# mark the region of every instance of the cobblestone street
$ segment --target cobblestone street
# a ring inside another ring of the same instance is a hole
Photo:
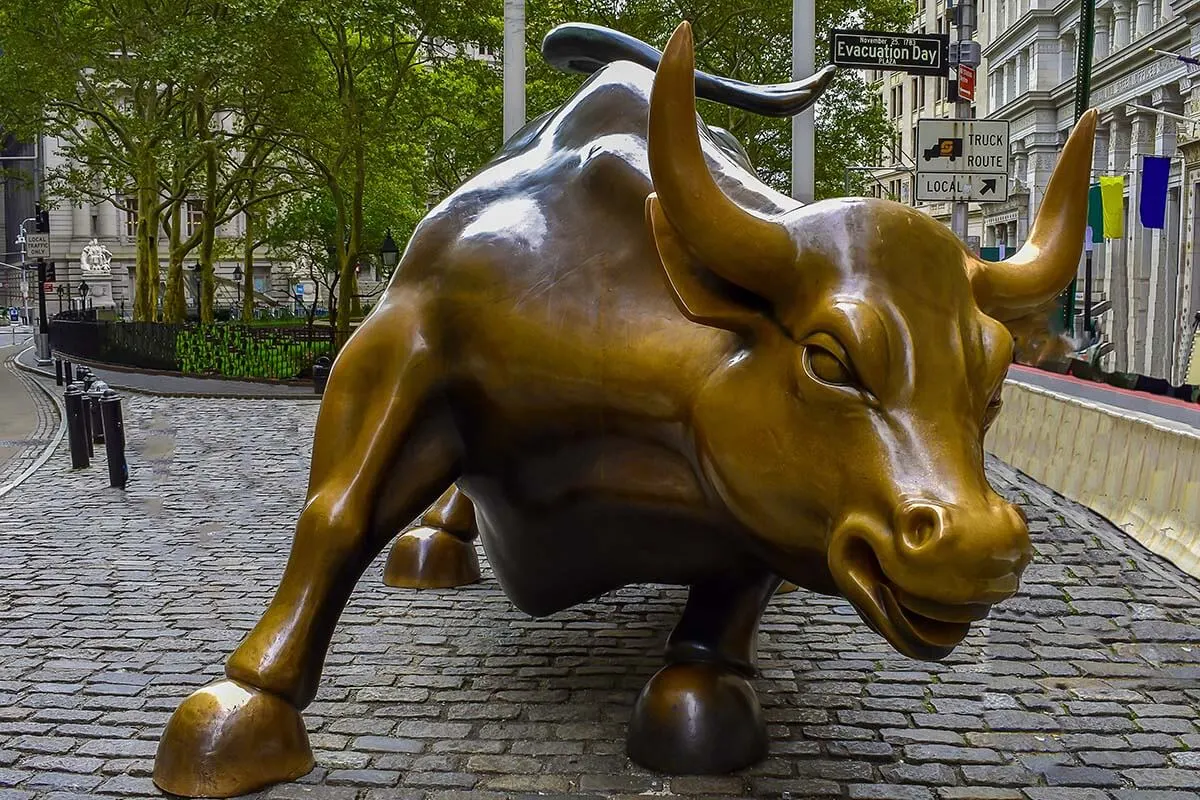
[[[1002,465],[992,465],[995,487],[1025,505],[1038,553],[1018,596],[999,607],[944,664],[925,664],[902,658],[864,625],[845,602],[800,592],[775,598],[763,622],[757,687],[770,723],[771,757],[745,774],[709,778],[656,776],[632,766],[624,755],[624,732],[637,691],[661,664],[663,644],[684,603],[683,589],[635,586],[564,613],[534,621],[512,607],[486,570],[483,583],[453,591],[406,592],[382,586],[380,558],[361,582],[339,626],[317,701],[305,713],[319,767],[299,783],[272,788],[258,797],[332,799],[656,796],[934,800],[1195,800],[1200,791],[1200,585],[1094,516],[1071,506]],[[186,694],[221,675],[223,660],[257,619],[282,572],[305,484],[317,404],[310,400],[215,400],[125,396],[131,482],[125,493],[109,489],[101,453],[90,469],[71,473],[65,447],[0,505],[0,799],[159,796],[149,777],[158,737],[170,713]]]

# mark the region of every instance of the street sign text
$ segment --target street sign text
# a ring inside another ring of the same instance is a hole
[[[949,34],[918,34],[894,33],[859,30],[833,30],[831,36],[831,62],[838,66],[853,68],[905,72],[910,74],[948,77]]]
[[[25,259],[50,258],[50,249],[49,234],[45,233],[29,233],[25,235]]]

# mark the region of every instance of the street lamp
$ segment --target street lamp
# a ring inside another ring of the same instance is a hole
[[[237,288],[237,301],[239,310],[242,304],[241,300],[242,282],[244,275],[244,273],[240,264],[236,264],[233,271],[233,275]]]
[[[87,301],[86,299],[90,288],[86,282],[81,282],[78,289],[81,299],[81,310],[86,310],[87,306]]]
[[[397,264],[399,259],[399,250],[392,236],[390,228],[386,232],[385,238],[381,246],[380,254],[382,263],[389,277]]]

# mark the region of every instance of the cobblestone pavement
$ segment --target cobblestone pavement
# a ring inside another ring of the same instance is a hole
[[[1004,604],[943,664],[924,664],[900,657],[862,624],[843,601],[798,592],[773,601],[761,634],[762,676],[756,683],[770,723],[772,757],[742,774],[709,778],[655,776],[631,766],[623,753],[625,727],[637,691],[659,665],[665,637],[683,606],[682,589],[632,587],[570,611],[535,621],[513,609],[492,579],[455,591],[411,592],[385,588],[378,561],[360,584],[339,627],[318,699],[306,712],[319,767],[299,783],[268,790],[259,797],[376,800],[400,798],[494,798],[541,794],[588,798],[638,796],[972,800],[1192,800],[1200,793],[1200,594],[1196,582],[1002,465],[993,465],[994,484],[1026,507],[1038,552],[1019,597]],[[0,504],[0,799],[155,796],[149,777],[158,734],[173,708],[191,690],[221,675],[222,660],[257,619],[281,573],[302,496],[316,404],[296,401],[220,401],[133,396],[126,401],[132,483],[125,494],[107,488],[103,463],[72,474],[62,447],[39,474]]]
[[[59,413],[52,400],[34,384],[36,378],[16,368],[12,361],[25,345],[0,347],[0,490],[16,480],[52,444],[60,425]]]

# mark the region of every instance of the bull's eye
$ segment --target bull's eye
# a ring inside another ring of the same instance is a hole
[[[836,386],[845,386],[855,383],[853,374],[843,361],[827,349],[813,344],[805,346],[804,357],[808,372],[815,378],[824,383]]]

